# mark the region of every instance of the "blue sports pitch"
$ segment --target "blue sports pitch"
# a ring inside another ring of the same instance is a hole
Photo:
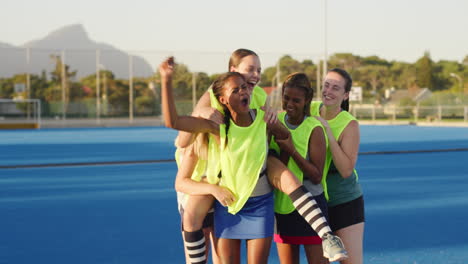
[[[100,263],[184,263],[176,196],[173,187],[176,170],[173,141],[177,132],[164,128],[103,128],[0,131],[0,263]],[[364,250],[364,263],[468,263],[468,239],[464,236],[468,225],[468,128],[423,127],[411,126],[362,126],[360,154],[357,167],[365,196],[366,216]],[[269,263],[279,263],[273,244]]]

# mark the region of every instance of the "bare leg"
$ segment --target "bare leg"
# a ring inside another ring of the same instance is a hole
[[[363,243],[364,223],[359,223],[357,224],[340,229],[335,232],[337,235],[341,237],[344,244],[349,254],[349,258],[340,262],[342,264],[363,264]]]
[[[202,228],[204,218],[205,218],[208,212],[213,206],[214,197],[210,195],[190,195],[184,208],[183,223],[183,227],[184,231],[190,231],[188,232],[199,230]]]
[[[299,248],[300,250],[299,245],[288,244],[284,243],[276,243],[277,245],[277,249],[280,261],[281,264],[299,264],[299,252],[300,254]]]
[[[220,256],[221,263],[226,264],[240,264],[240,249],[241,241],[236,239],[232,239],[218,238],[216,245],[216,251],[217,251],[219,256]]]
[[[248,260],[247,263],[252,264],[264,264],[268,263],[268,259],[269,253],[271,247],[272,237],[256,239],[251,239],[247,240],[246,245],[247,243],[247,256]]]
[[[204,228],[203,231],[204,231],[206,240],[210,242],[208,243],[206,243],[211,245],[211,251],[212,263],[215,264],[221,264],[221,260],[219,256],[217,250],[216,252],[215,246],[217,242],[217,238],[215,237],[213,227],[207,227],[209,228]],[[209,245],[207,245],[207,253],[208,255],[208,251]]]
[[[304,245],[306,256],[309,264],[325,264],[329,263],[327,259],[323,257],[323,254],[322,245]]]

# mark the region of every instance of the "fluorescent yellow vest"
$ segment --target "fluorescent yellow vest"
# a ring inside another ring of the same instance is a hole
[[[331,120],[327,120],[334,137],[337,142],[341,134],[349,123],[350,122],[357,119],[348,112],[346,111],[341,111],[335,118]],[[328,173],[329,168],[333,158],[329,146],[327,146],[327,152],[324,172],[322,180],[322,184],[324,189],[325,197],[329,199],[327,187],[326,177]],[[315,101],[311,103],[311,116],[320,116],[320,107],[322,103],[321,101]],[[357,173],[354,168],[354,172],[357,178]]]
[[[255,119],[251,125],[247,127],[243,127],[237,126],[231,119],[227,136],[225,131],[226,127],[224,124],[220,126],[220,162],[222,170],[222,176],[219,185],[227,188],[235,195],[236,201],[228,207],[229,213],[234,214],[241,210],[252,193],[256,185],[267,155],[267,148],[266,144],[267,140],[266,128],[266,124],[263,119],[265,113],[261,110],[257,108],[257,114]],[[209,163],[216,162],[209,159]],[[226,136],[228,140],[226,146]]]
[[[207,161],[199,158],[192,175],[191,179],[195,181],[200,181],[202,177],[206,174],[208,182],[214,184],[218,183],[218,175],[220,171],[219,154],[219,146],[213,136],[210,133],[208,144],[208,160],[213,161],[209,163],[209,167],[207,164]],[[265,91],[259,86],[255,86],[253,92],[252,99],[250,105],[251,109],[262,107],[266,102],[267,95]],[[216,109],[223,113],[224,113],[222,105],[218,101],[214,95],[212,90],[213,89],[209,88],[210,101],[211,107]],[[175,153],[175,158],[179,168],[181,161],[181,156],[180,151],[178,148]]]
[[[218,178],[219,173],[221,169],[219,159],[219,146],[216,141],[213,135],[210,135],[209,138],[208,155],[209,165],[207,166],[206,173],[207,179],[209,183],[217,183],[219,179]],[[260,86],[255,86],[251,97],[250,108],[255,109],[259,108],[265,105],[267,97],[266,93]],[[208,90],[210,97],[210,101],[211,107],[216,109],[224,115],[224,110],[222,105],[218,101],[213,92],[211,86]]]
[[[314,128],[318,126],[323,128],[320,122],[316,119],[312,117],[308,117],[295,129],[290,129],[292,140],[297,151],[303,158],[307,158],[310,137],[312,132]],[[291,200],[287,194],[276,189],[275,190],[275,197],[274,201],[275,207],[275,212],[282,214],[288,214],[295,210],[295,208]],[[300,181],[303,182],[303,172],[297,164],[292,157],[290,157],[287,166]],[[270,143],[270,148],[275,150],[279,153],[280,149],[276,142],[273,139]],[[278,118],[287,128],[285,120],[286,112],[278,113]]]

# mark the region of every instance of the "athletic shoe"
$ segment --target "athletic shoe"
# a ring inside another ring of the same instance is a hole
[[[328,258],[330,262],[336,261],[340,261],[345,259],[348,258],[348,255],[343,244],[343,243],[339,237],[334,235],[330,233],[327,233],[323,236],[322,241],[323,253],[324,257]]]

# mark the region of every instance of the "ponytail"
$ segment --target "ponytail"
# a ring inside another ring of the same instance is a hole
[[[227,146],[228,142],[228,133],[230,125],[231,115],[230,111],[225,107],[224,108],[224,112],[225,112],[224,116],[225,130],[225,147]]]

